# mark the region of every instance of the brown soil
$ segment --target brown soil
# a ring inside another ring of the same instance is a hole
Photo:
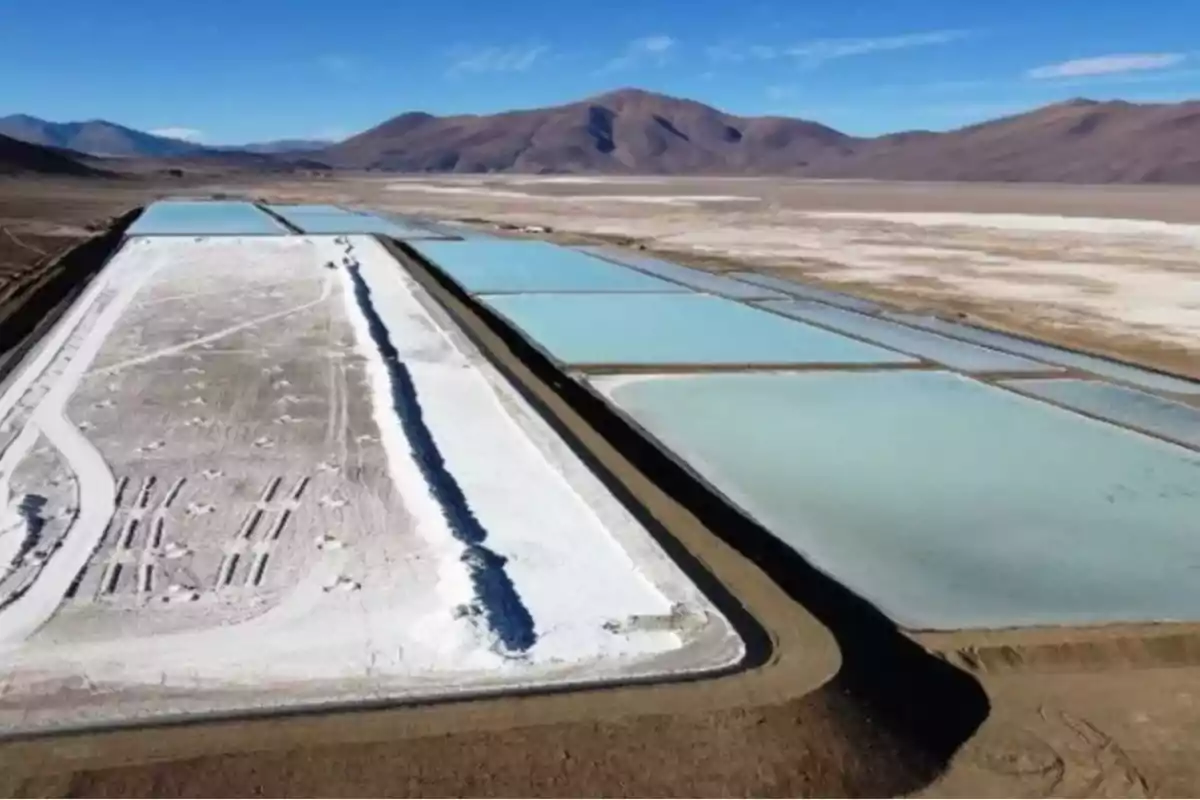
[[[407,257],[411,271],[622,498],[629,502],[664,546],[733,619],[749,642],[750,663],[738,674],[661,686],[636,686],[393,709],[345,711],[18,740],[0,746],[0,795],[368,796],[768,796],[921,794],[927,796],[1174,796],[1200,792],[1200,683],[1195,632],[1190,625],[905,636],[874,611],[719,500],[481,309]],[[104,253],[92,252],[89,267],[97,267]]]
[[[130,188],[107,182],[0,180],[0,378],[4,377],[79,294],[119,241],[122,232],[132,219],[130,211],[137,206],[137,194]]]

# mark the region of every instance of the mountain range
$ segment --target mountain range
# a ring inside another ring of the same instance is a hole
[[[141,131],[103,120],[58,123],[23,114],[0,117],[0,134],[34,144],[71,150],[98,157],[139,158],[160,158],[183,157],[210,152],[243,152],[259,154],[294,153],[308,152],[328,147],[332,142],[320,140],[291,139],[235,146],[207,146],[194,142]]]
[[[342,142],[294,141],[217,148],[156,136],[107,122],[51,123],[22,115],[0,118],[0,134],[42,145],[101,155],[230,164],[248,169],[297,167],[410,172],[784,175],[798,177],[968,181],[1121,182],[1200,183],[1200,102],[1157,104],[1073,100],[947,132],[911,131],[876,137],[854,137],[813,121],[777,116],[746,117],[728,114],[698,102],[634,89],[623,89],[569,104],[489,115],[438,116],[409,111]]]
[[[111,174],[82,163],[79,159],[81,154],[70,151],[33,144],[6,136],[0,134],[0,176],[11,175],[36,174],[84,177],[99,177]]]
[[[22,114],[0,117],[0,134],[34,144],[71,150],[91,155],[110,157],[163,157],[189,155],[202,151],[203,147],[191,142],[159,136],[102,120],[79,122],[57,123]]]

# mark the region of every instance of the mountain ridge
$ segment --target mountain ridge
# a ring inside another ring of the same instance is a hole
[[[83,163],[78,159],[83,155],[67,150],[63,150],[30,143],[0,134],[0,176],[35,174],[80,177],[94,177],[111,176],[111,174]]]
[[[202,146],[191,142],[160,136],[103,120],[92,120],[60,123],[48,121],[25,114],[15,114],[0,118],[0,134],[33,144],[70,150],[84,154],[107,157],[157,157],[187,155],[204,150]]]
[[[309,139],[287,139],[238,145],[208,145],[146,132],[103,119],[65,122],[53,122],[26,114],[19,113],[0,117],[0,134],[33,144],[70,150],[91,156],[130,158],[160,158],[183,157],[214,152],[241,152],[267,155],[309,152],[329,147],[332,141]]]
[[[572,103],[486,115],[435,116],[421,111],[408,111],[329,148],[313,152],[311,157],[340,168],[416,172],[525,172],[540,173],[785,175],[796,177],[955,181],[1124,182],[1200,183],[1200,102],[1144,104],[1076,98],[949,131],[902,131],[874,137],[853,136],[813,121],[789,117],[733,115],[694,101],[637,89],[618,89]]]
[[[407,112],[314,154],[314,158],[342,168],[417,171],[478,172],[499,171],[534,172],[590,172],[672,174],[791,169],[824,150],[855,139],[819,123],[783,117],[737,117],[698,102],[636,89],[623,89],[556,106],[509,111],[493,115],[458,115],[439,117],[423,112]]]
[[[406,111],[348,139],[330,144],[303,139],[234,147],[207,147],[177,140],[147,142],[134,134],[163,140],[110,122],[52,124],[19,114],[0,119],[0,134],[24,127],[35,138],[43,122],[52,146],[65,139],[83,152],[75,127],[109,126],[107,136],[83,137],[83,144],[122,145],[131,155],[203,163],[237,163],[248,169],[285,167],[289,165],[422,173],[473,173],[506,172],[543,174],[774,175],[795,177],[951,181],[1024,181],[1084,183],[1139,182],[1200,183],[1200,101],[1144,104],[1076,98],[948,131],[903,131],[872,137],[853,136],[812,120],[779,116],[738,116],[693,100],[628,87],[553,106],[512,110],[499,113],[438,116],[422,111]],[[245,154],[232,161],[215,158],[219,154]],[[159,148],[153,153],[138,152],[138,147]]]

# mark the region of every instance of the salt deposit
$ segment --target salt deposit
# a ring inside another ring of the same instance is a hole
[[[720,668],[741,659],[742,644],[728,623],[556,434],[490,366],[375,240],[353,237],[133,239],[104,271],[1,396],[0,488],[7,498],[42,497],[44,563],[29,565],[16,596],[0,598],[0,661],[8,677],[0,708],[0,730],[7,733],[161,717],[392,699],[428,698],[516,687],[611,680]],[[637,626],[630,619],[679,617],[680,625]],[[12,549],[7,527],[0,540],[5,553]]]

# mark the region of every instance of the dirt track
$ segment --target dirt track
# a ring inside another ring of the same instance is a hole
[[[711,796],[886,795],[917,792],[948,796],[1189,794],[1200,790],[1200,652],[1192,625],[1130,630],[920,637],[920,645],[722,504],[537,358],[457,294],[417,267],[418,278],[551,418],[619,494],[646,509],[644,516],[660,540],[740,622],[760,662],[741,674],[680,685],[628,688],[425,707],[206,724],[9,743],[0,748],[2,793],[93,795],[574,795]],[[959,669],[923,648],[943,652]]]

